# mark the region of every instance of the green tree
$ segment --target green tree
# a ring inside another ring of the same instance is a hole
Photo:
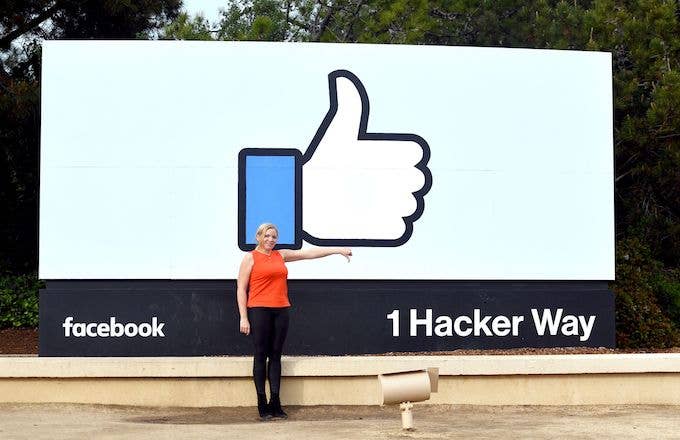
[[[164,27],[161,34],[161,38],[181,40],[214,40],[210,22],[201,15],[192,16],[183,12],[171,23]]]
[[[285,13],[281,8],[280,2],[269,0],[251,0],[240,4],[231,3],[227,9],[223,11],[218,38],[222,40],[250,40],[273,41],[282,41],[286,39],[288,28]]]

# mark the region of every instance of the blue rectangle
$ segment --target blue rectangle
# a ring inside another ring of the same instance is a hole
[[[261,223],[272,223],[276,225],[279,231],[278,243],[284,245],[295,244],[296,213],[295,192],[295,156],[263,156],[246,156],[245,185],[245,242],[249,244],[256,244],[255,233]]]

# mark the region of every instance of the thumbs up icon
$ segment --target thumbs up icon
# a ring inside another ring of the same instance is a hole
[[[245,148],[239,152],[239,201],[238,244],[243,251],[255,248],[255,232],[260,223],[274,222],[279,229],[279,247],[299,249],[304,241],[318,246],[393,247],[405,244],[413,234],[413,224],[424,212],[424,197],[431,187],[432,179],[427,165],[430,155],[429,146],[423,138],[414,134],[368,133],[369,101],[367,93],[359,78],[347,70],[337,70],[329,74],[330,108],[304,154],[297,149]]]

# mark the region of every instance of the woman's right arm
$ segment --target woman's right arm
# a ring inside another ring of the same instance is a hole
[[[240,317],[240,332],[249,335],[250,331],[250,325],[247,313],[247,289],[251,272],[254,262],[253,257],[251,253],[247,253],[244,257],[240,266],[237,282],[237,300]]]

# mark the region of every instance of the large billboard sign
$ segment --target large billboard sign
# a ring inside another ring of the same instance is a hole
[[[614,276],[613,168],[611,59],[608,53],[477,48],[314,44],[167,42],[72,42],[45,42],[43,58],[40,224],[40,278],[48,279],[233,279],[242,255],[237,249],[253,243],[254,225],[271,220],[282,225],[281,240],[291,245],[345,243],[359,247],[352,265],[322,261],[290,266],[291,279],[428,279],[611,280]]]
[[[482,296],[524,283],[535,291],[584,292],[582,282],[599,283],[594,290],[606,292],[604,281],[614,279],[614,231],[611,55],[595,52],[456,47],[229,42],[49,41],[43,47],[39,274],[56,293],[106,291],[110,294],[147,289],[177,292],[177,286],[234,279],[243,254],[254,247],[254,230],[263,221],[279,225],[281,247],[352,246],[355,257],[349,265],[339,258],[289,264],[290,279],[331,290],[354,284],[359,291],[383,291],[380,324],[391,339],[394,318],[385,318],[403,298],[434,299],[436,290],[442,301],[464,301],[472,318]],[[523,307],[518,329],[551,305],[528,302]],[[72,331],[79,318],[59,317],[59,332]],[[423,315],[428,306],[402,304],[401,322],[413,307]],[[340,310],[347,295],[322,305]],[[210,283],[211,299],[214,309],[215,285]],[[110,315],[90,319],[110,323]],[[167,279],[168,285],[142,283]],[[483,287],[474,294],[470,281]],[[506,307],[493,301],[499,314]],[[583,311],[583,324],[592,315]]]

